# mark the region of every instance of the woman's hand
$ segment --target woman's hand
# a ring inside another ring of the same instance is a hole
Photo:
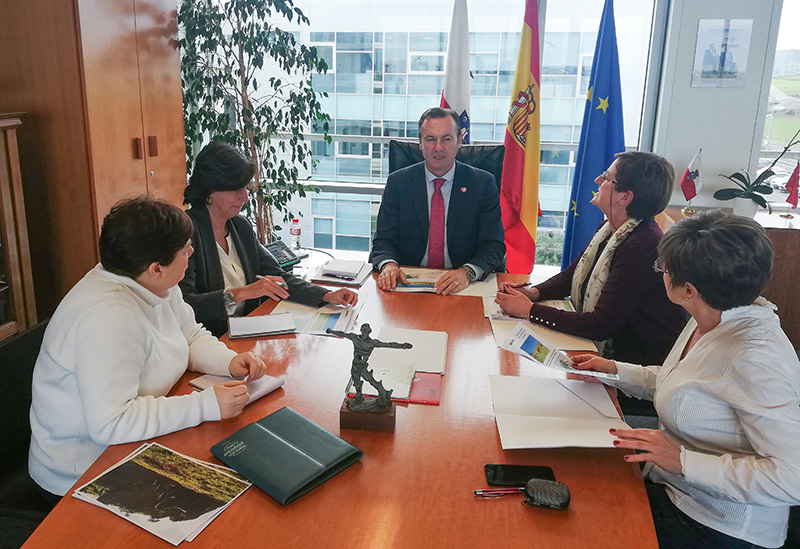
[[[680,457],[681,447],[669,438],[663,431],[648,429],[610,429],[609,433],[618,438],[614,443],[615,447],[642,451],[646,453],[631,454],[624,456],[625,461],[632,462],[651,462],[672,474],[682,474],[682,470]]]
[[[510,289],[516,290],[524,295],[533,302],[537,302],[540,298],[540,294],[538,289],[534,287],[530,288],[526,288],[522,287],[516,283],[508,282],[500,282],[499,293],[510,293],[509,290]]]
[[[235,378],[248,377],[248,380],[255,380],[260,378],[266,374],[266,365],[259,357],[252,352],[247,352],[236,355],[231,361],[229,365],[229,371],[231,376]]]
[[[278,276],[264,276],[258,278],[254,283],[241,287],[232,289],[236,304],[246,300],[267,297],[279,301],[289,297],[286,283],[282,277]]]
[[[506,286],[503,291],[498,291],[495,301],[501,308],[504,312],[515,317],[528,318],[532,305],[532,301],[524,294],[512,287]]]
[[[221,419],[227,419],[235,417],[241,413],[249,398],[245,380],[236,380],[224,383],[218,384],[213,386],[220,410]]]
[[[358,300],[358,294],[350,289],[343,288],[336,291],[328,292],[322,296],[322,301],[335,305],[346,306],[353,306],[357,304]]]
[[[581,370],[589,370],[617,375],[618,371],[615,362],[597,356],[592,354],[582,354],[569,357],[572,359],[572,367]],[[576,379],[591,383],[602,383],[598,378],[591,376],[586,376],[568,373],[566,379]]]

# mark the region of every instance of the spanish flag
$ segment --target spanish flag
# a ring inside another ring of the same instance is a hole
[[[507,272],[528,274],[532,271],[535,257],[535,242],[539,213],[538,188],[539,184],[540,138],[540,50],[537,0],[527,0],[515,78],[504,143],[505,153],[500,198],[507,253]]]

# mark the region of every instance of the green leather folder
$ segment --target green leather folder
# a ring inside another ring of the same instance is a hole
[[[211,453],[280,503],[286,505],[359,460],[363,454],[361,450],[301,415],[289,407],[283,408],[241,429],[212,447]]]

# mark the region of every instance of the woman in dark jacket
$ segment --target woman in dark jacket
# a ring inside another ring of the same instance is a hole
[[[247,188],[255,172],[255,166],[246,160],[232,146],[218,142],[210,142],[197,156],[191,178],[184,194],[184,203],[192,205],[187,212],[194,224],[192,243],[195,250],[180,286],[185,299],[194,310],[198,321],[218,337],[227,331],[227,317],[247,314],[257,307],[263,299],[289,300],[317,307],[327,303],[353,306],[359,298],[355,292],[345,288],[332,292],[284,272],[276,260],[258,241],[250,223],[240,212],[248,198]]]

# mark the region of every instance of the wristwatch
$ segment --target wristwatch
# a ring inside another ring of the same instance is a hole
[[[230,316],[234,314],[236,308],[236,304],[234,295],[230,287],[223,289],[223,301],[227,315]]]
[[[462,265],[460,268],[465,270],[466,274],[467,272],[468,279],[470,283],[474,282],[477,278],[477,274],[475,271],[471,266],[467,265]]]

